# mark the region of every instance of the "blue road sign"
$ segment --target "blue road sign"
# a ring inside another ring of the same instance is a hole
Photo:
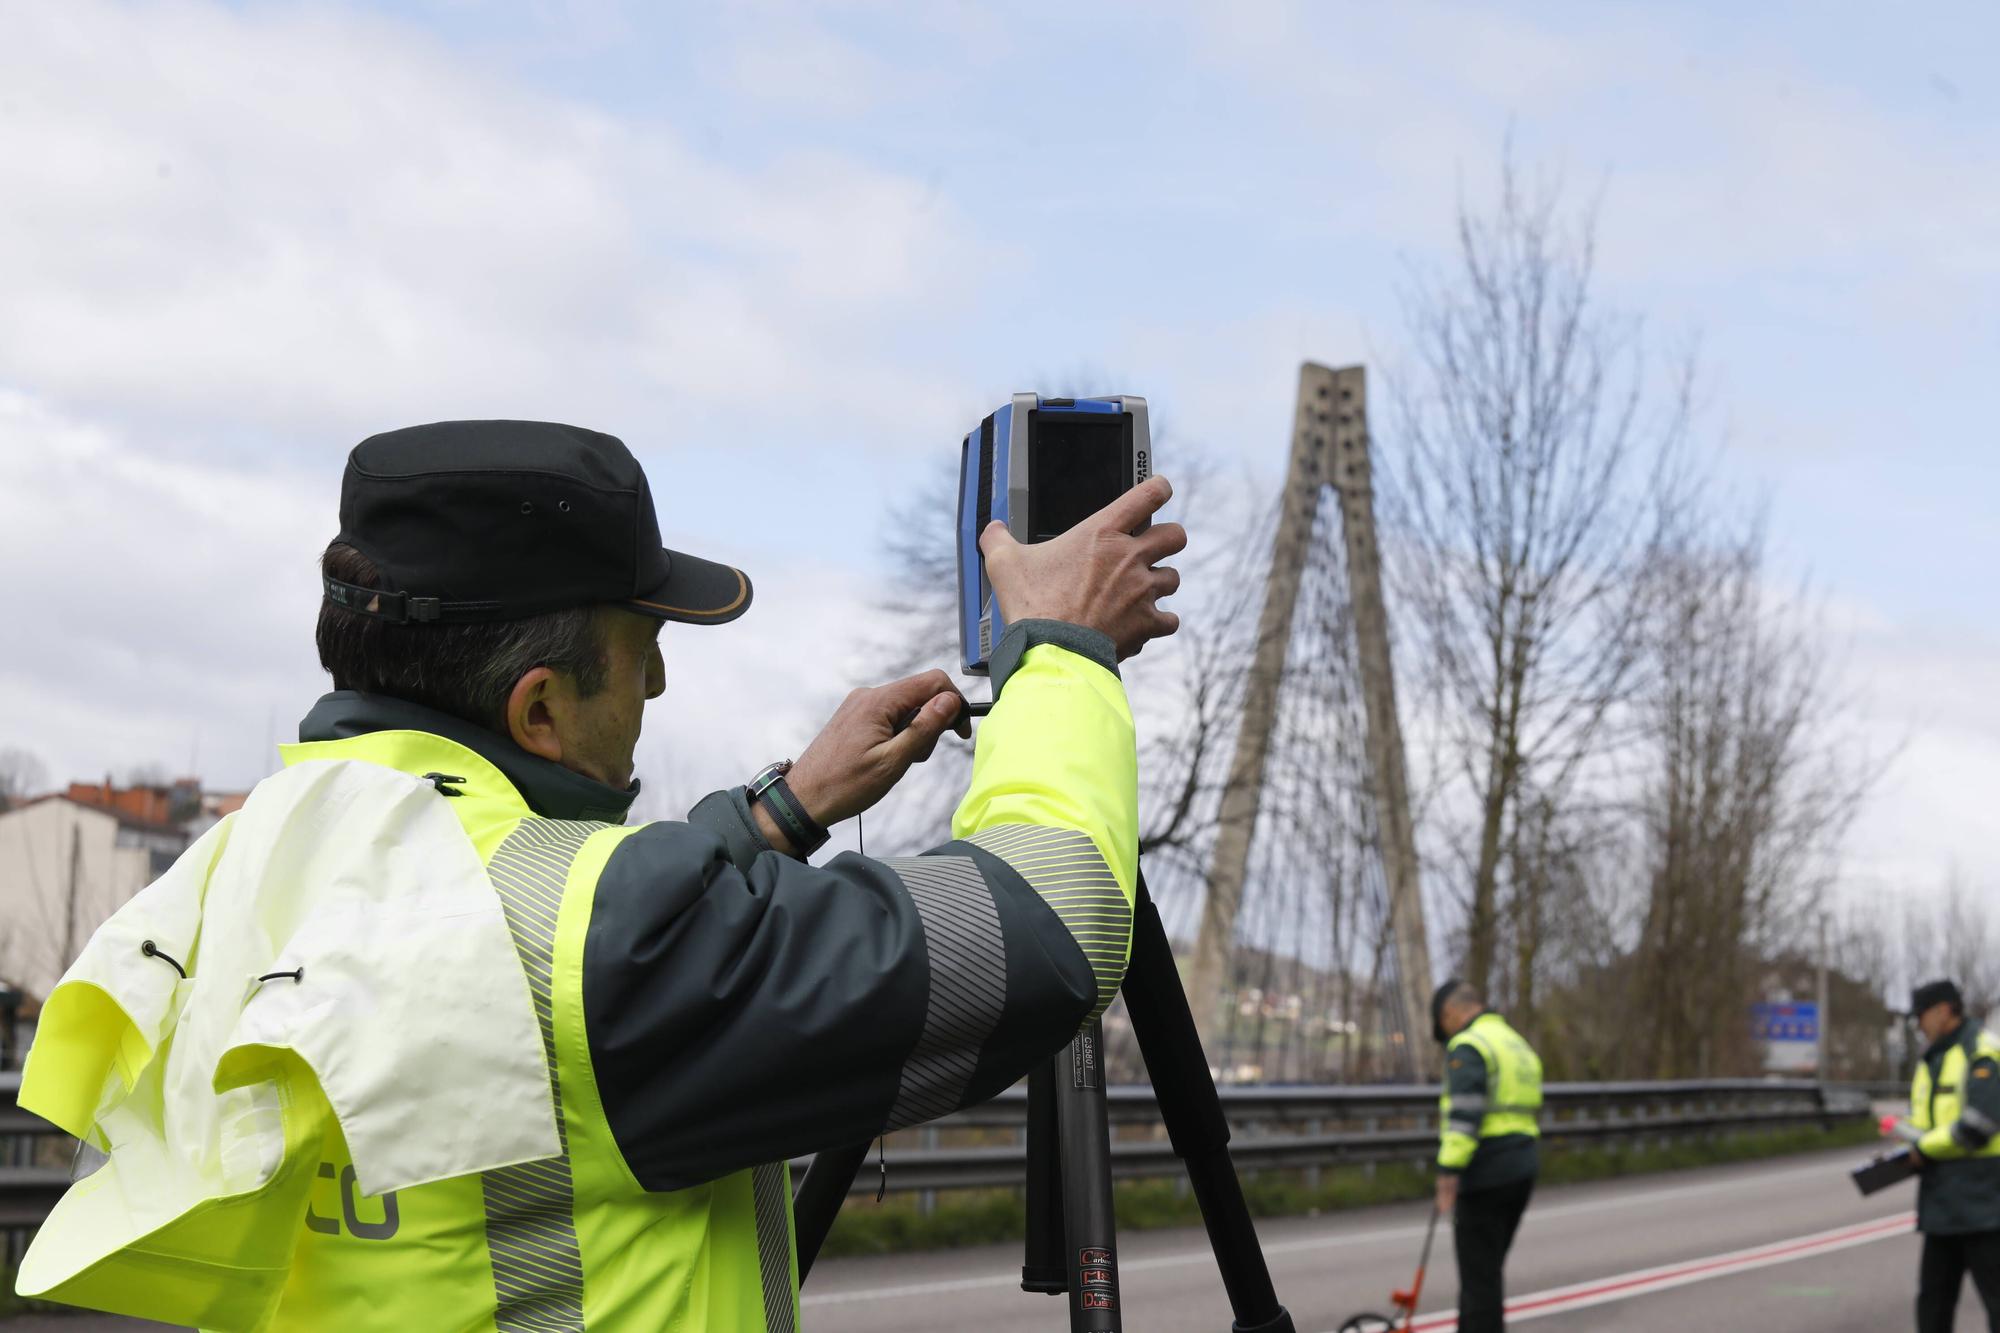
[[[1753,1039],[1766,1042],[1817,1042],[1819,1036],[1818,1008],[1816,1002],[1762,1002],[1751,1005],[1751,1022]]]

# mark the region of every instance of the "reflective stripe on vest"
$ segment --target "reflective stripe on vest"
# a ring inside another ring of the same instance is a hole
[[[791,1272],[790,1206],[787,1164],[780,1162],[753,1168],[752,1176],[757,1242],[767,1333],[796,1333]]]
[[[584,843],[607,824],[534,818],[523,820],[495,851],[487,868],[504,908],[540,1023],[563,1155],[487,1172],[482,1179],[487,1211],[487,1235],[496,1295],[495,1324],[498,1333],[584,1333],[584,1273],[573,1216],[574,1197],[555,1046],[552,972],[557,920],[569,871]],[[791,1274],[791,1227],[787,1165],[781,1162],[755,1168],[751,1176],[760,1280],[767,1333],[797,1333]]]
[[[1542,1108],[1540,1103],[1508,1103],[1494,1102],[1484,1096],[1460,1096],[1450,1104],[1450,1114],[1453,1119],[1477,1119],[1489,1115],[1522,1115],[1538,1118]]]
[[[583,1269],[573,1215],[574,1196],[555,1047],[552,976],[556,923],[570,867],[585,840],[608,824],[525,818],[488,861],[488,874],[501,900],[529,986],[540,1027],[563,1152],[556,1157],[485,1172],[482,1180],[487,1212],[487,1233],[496,1297],[495,1322],[498,1333],[580,1333],[583,1329]]]

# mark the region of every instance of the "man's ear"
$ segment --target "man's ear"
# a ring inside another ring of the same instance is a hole
[[[516,744],[530,753],[557,763],[562,761],[563,749],[550,705],[558,684],[557,674],[548,666],[538,666],[523,675],[513,687],[506,705],[506,717],[509,734]]]

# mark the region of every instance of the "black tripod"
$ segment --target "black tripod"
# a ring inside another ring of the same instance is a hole
[[[1233,1312],[1232,1333],[1294,1333],[1293,1320],[1278,1300],[1227,1148],[1229,1133],[1165,932],[1140,873],[1131,954],[1122,989],[1133,1026],[1172,1146],[1186,1167]],[[1024,1290],[1069,1295],[1071,1330],[1110,1333],[1122,1331],[1100,1023],[1094,1023],[1029,1079]],[[868,1150],[867,1143],[819,1154],[807,1171],[794,1200],[799,1271],[803,1282]]]

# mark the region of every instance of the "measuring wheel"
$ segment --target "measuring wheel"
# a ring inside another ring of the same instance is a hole
[[[1340,1325],[1336,1333],[1394,1333],[1398,1325],[1388,1317],[1372,1313],[1361,1313],[1353,1316]]]

